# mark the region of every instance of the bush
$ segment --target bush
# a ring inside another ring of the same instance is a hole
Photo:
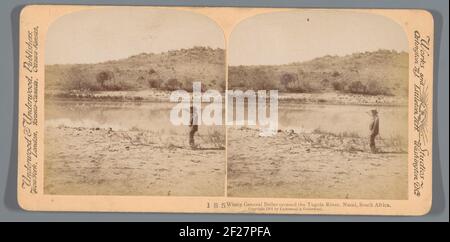
[[[347,88],[343,88],[342,86],[338,86],[333,83],[333,87],[337,90],[345,90],[345,92],[356,94],[373,95],[392,95],[392,93],[389,88],[385,87],[383,87],[381,83],[375,80],[370,80],[365,84],[364,84],[360,81],[354,81],[350,83]]]
[[[219,83],[219,87],[220,91],[225,91],[226,89],[226,83],[227,82],[223,81]]]
[[[295,83],[298,79],[297,75],[292,73],[283,73],[285,74],[281,75],[280,80],[281,87],[285,90],[289,90]]]
[[[172,91],[176,90],[181,89],[181,85],[182,86],[180,82],[176,79],[174,78],[170,78],[172,79],[167,80],[164,85],[164,86],[167,90]]]
[[[348,91],[349,93],[360,94],[366,94],[367,92],[367,87],[360,81],[352,81],[348,87]]]
[[[275,89],[278,87],[277,86],[273,79],[272,79],[264,68],[259,67],[254,69],[253,74],[254,79],[253,79],[255,83],[253,84],[251,89],[262,90],[270,90]]]
[[[185,91],[192,92],[193,90],[193,84],[194,80],[192,78],[188,77],[185,77],[181,85],[182,87],[182,89],[187,90]]]
[[[82,67],[78,65],[74,65],[68,69],[64,76],[64,78],[69,84],[69,89],[82,90],[88,78],[85,71]]]
[[[291,92],[304,93],[310,93],[316,91],[316,88],[313,87],[310,83],[310,82],[303,80],[297,80],[295,85],[290,85],[287,89],[287,91]]]
[[[387,88],[382,86],[381,83],[375,80],[370,80],[367,85],[367,94],[372,95],[392,95],[391,91]]]
[[[326,78],[322,80],[321,83],[322,87],[325,88],[329,86],[330,82],[327,78]]]
[[[149,87],[154,88],[160,88],[162,84],[162,81],[159,79],[151,79],[147,81],[149,82],[148,83]]]
[[[114,78],[114,74],[110,71],[100,71],[96,76],[96,80],[99,85],[104,89],[105,89],[105,86],[106,82],[112,80]]]
[[[339,82],[340,81],[336,81],[332,82],[332,88],[333,86],[334,90],[339,91],[345,91],[345,87],[346,87],[345,83]]]

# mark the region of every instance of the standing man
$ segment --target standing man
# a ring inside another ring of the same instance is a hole
[[[190,121],[189,125],[190,129],[189,136],[189,143],[191,148],[194,149],[196,148],[194,138],[195,133],[198,131],[198,116],[196,111],[192,105],[190,107]]]
[[[376,137],[379,133],[379,121],[378,114],[377,110],[373,109],[375,110],[371,110],[372,118],[373,118],[371,123],[369,127],[371,133],[370,136],[370,148],[372,153],[376,153],[375,139]]]

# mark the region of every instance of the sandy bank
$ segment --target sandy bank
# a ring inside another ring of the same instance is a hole
[[[152,195],[175,196],[224,196],[225,150],[200,142],[200,150],[191,150],[187,144],[187,135],[165,134],[158,134],[147,131],[118,131],[94,128],[46,127],[45,152],[45,193],[51,194],[90,195]]]
[[[390,140],[377,140],[381,153],[373,154],[369,152],[368,139],[359,137],[345,137],[341,135],[325,134],[298,134],[290,132],[281,132],[272,137],[259,137],[257,130],[242,128],[228,128],[228,195],[238,197],[279,197],[302,198],[396,199],[407,199],[407,155],[399,145]]]

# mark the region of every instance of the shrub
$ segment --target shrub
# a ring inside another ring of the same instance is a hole
[[[162,84],[162,80],[158,79],[151,79],[147,81],[149,82],[148,83],[149,87],[154,88],[160,88]]]
[[[176,78],[172,78],[168,80],[167,80],[164,85],[167,90],[172,91],[177,90],[181,88],[181,84]]]
[[[349,93],[360,94],[366,94],[367,92],[367,87],[360,81],[352,81],[348,87],[348,91]]]
[[[367,86],[367,94],[374,95],[390,95],[392,94],[388,88],[381,85],[381,83],[375,80],[369,80]]]
[[[288,91],[293,92],[304,93],[308,93],[316,91],[316,87],[315,89],[308,81],[304,80],[297,80],[295,85],[292,85],[287,88]]]
[[[110,71],[100,71],[96,76],[96,80],[99,85],[104,89],[105,89],[105,82],[112,80],[114,78],[114,74]]]
[[[286,73],[282,75],[281,75],[280,79],[280,83],[282,87],[285,90],[289,90],[292,85],[298,80],[297,75],[296,75],[292,73]]]
[[[220,91],[225,91],[226,89],[226,83],[227,82],[223,81],[219,83],[219,87]]]
[[[277,86],[273,79],[272,79],[264,68],[259,67],[254,69],[253,74],[254,79],[253,79],[255,83],[252,85],[252,89],[261,90],[268,90],[275,89],[278,87]]]
[[[85,71],[82,67],[78,65],[73,65],[75,66],[70,67],[66,73],[65,74],[64,78],[69,83],[69,89],[74,89],[79,90],[83,89],[85,83],[88,78]]]
[[[333,83],[332,81],[332,86],[334,90],[339,91],[345,91],[346,86],[345,83],[343,83],[339,81],[334,81]]]
[[[187,77],[185,78],[184,78],[182,83],[181,84],[182,89],[187,90],[185,91],[192,92],[193,90],[193,84],[194,80],[192,78],[188,77]]]
[[[321,83],[322,87],[324,87],[324,88],[329,86],[330,81],[326,78],[322,80]]]

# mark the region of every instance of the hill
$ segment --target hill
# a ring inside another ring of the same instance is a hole
[[[139,90],[153,88],[164,90],[173,90],[181,88],[188,90],[192,89],[192,81],[201,81],[204,88],[212,88],[222,90],[225,88],[225,53],[223,49],[214,49],[207,47],[193,47],[195,48],[175,50],[156,54],[152,53],[144,53],[120,60],[116,60],[93,64],[81,64],[47,65],[45,71],[46,91],[52,90],[67,91],[79,90],[86,91],[107,91],[130,90]]]
[[[408,53],[385,50],[380,50],[372,52],[356,53],[345,56],[324,56],[309,61],[292,63],[284,65],[248,66],[231,66],[229,69],[229,89],[256,89],[260,90],[277,89],[283,92],[311,93],[318,92],[334,92],[351,93],[369,95],[385,95],[406,96],[408,92]]]

